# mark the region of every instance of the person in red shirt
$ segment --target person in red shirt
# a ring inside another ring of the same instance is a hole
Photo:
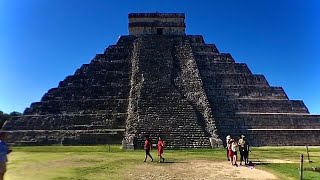
[[[234,162],[233,159],[234,153],[233,155],[232,147],[233,139],[230,138],[228,142],[227,141],[227,145],[228,155],[232,166],[233,165],[235,164],[232,162]]]
[[[163,163],[165,159],[162,157],[163,152],[164,148],[164,142],[160,136],[158,139],[158,143],[157,144],[158,150],[159,162],[161,162],[161,158]]]
[[[144,162],[146,162],[148,155],[151,159],[152,162],[153,160],[153,159],[150,153],[151,147],[151,143],[148,136],[146,136],[145,145],[144,143],[145,154],[145,158]]]

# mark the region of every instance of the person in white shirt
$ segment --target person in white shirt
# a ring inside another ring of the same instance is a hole
[[[233,153],[233,159],[232,157],[233,165],[234,165],[238,167],[237,162],[237,152],[238,144],[236,140],[234,139],[232,140],[231,149]]]
[[[226,144],[227,154],[226,152],[227,156],[227,160],[230,161],[229,154],[229,147],[228,147],[230,139],[232,138],[230,137],[232,136],[228,135],[226,137]],[[232,160],[231,159],[231,161],[232,161]]]

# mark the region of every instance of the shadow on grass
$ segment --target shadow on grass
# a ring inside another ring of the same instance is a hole
[[[256,163],[253,164],[258,166],[261,165],[267,165],[274,164],[276,163],[264,162],[258,162]]]
[[[250,161],[250,163],[248,164],[243,165],[243,166],[248,167],[253,167],[263,165],[268,165],[275,164],[275,163],[260,161]]]
[[[166,162],[161,162],[161,164],[164,163],[162,164],[168,163],[168,164],[181,163],[188,163],[184,161],[164,161]]]

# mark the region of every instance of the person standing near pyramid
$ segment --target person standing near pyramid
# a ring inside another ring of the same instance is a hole
[[[240,165],[242,165],[242,161],[246,162],[245,163],[246,166],[248,163],[248,145],[245,139],[245,136],[243,135],[241,135],[238,143],[239,147],[240,157]]]
[[[230,142],[231,136],[229,135],[227,135],[226,140],[226,148],[227,160],[230,161],[230,157],[229,153],[230,147]]]
[[[232,162],[232,165],[236,166],[237,167],[238,167],[237,162],[237,148],[238,144],[236,140],[237,139],[231,139],[230,142],[231,140],[231,145],[232,157],[230,157]]]
[[[157,145],[158,149],[159,162],[161,162],[161,158],[163,163],[165,159],[165,158],[162,157],[163,152],[164,148],[164,142],[160,136],[159,136]]]
[[[144,143],[145,154],[145,158],[144,162],[146,162],[148,155],[151,159],[152,162],[153,160],[153,158],[150,153],[151,147],[151,143],[149,137],[150,136],[146,136],[145,145]]]

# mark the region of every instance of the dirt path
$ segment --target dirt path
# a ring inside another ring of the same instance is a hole
[[[152,162],[142,163],[131,170],[126,174],[126,179],[155,179],[159,180],[178,179],[197,179],[201,180],[224,179],[241,179],[264,180],[273,180],[278,179],[274,175],[265,171],[254,168],[251,168],[243,166],[236,167],[231,165],[227,162],[215,162],[203,160],[193,160],[191,161],[166,163],[162,163]]]

